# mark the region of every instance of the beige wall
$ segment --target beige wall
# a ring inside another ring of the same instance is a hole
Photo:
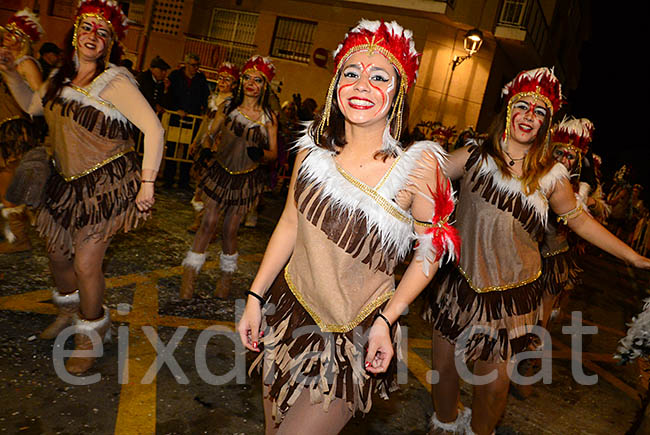
[[[354,7],[332,6],[326,3],[289,0],[243,0],[239,6],[233,0],[195,0],[193,16],[190,23],[191,33],[207,34],[212,9],[216,7],[260,13],[255,40],[259,54],[268,55],[271,47],[271,40],[277,16],[310,20],[318,22],[312,49],[324,48],[331,52],[336,48],[347,31],[362,18],[373,20],[394,20],[413,31],[417,48],[422,54],[420,76],[410,96],[411,106],[410,124],[414,124],[421,120],[438,120],[447,125],[455,125],[459,130],[469,125],[475,126],[477,122],[495,45],[493,41],[488,41],[477,55],[466,61],[451,74],[451,65],[454,55],[464,56],[463,39],[467,30],[485,19],[487,9],[497,7],[497,0],[487,0],[484,11],[470,6],[476,2],[458,2],[455,12],[459,18],[475,24],[460,25],[445,17],[424,16],[417,12],[398,14],[392,9],[358,5]],[[322,105],[332,76],[332,61],[324,68],[319,67],[311,60],[308,64],[273,58],[277,71],[276,80],[283,82],[280,101],[289,101],[294,93],[300,93],[304,98],[311,97]]]

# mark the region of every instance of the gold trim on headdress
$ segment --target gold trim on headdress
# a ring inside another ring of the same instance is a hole
[[[383,38],[375,42],[375,35],[371,39],[366,38],[367,43],[352,47],[339,62],[329,87],[321,120],[316,131],[318,139],[322,136],[323,132],[329,125],[331,111],[333,103],[333,98],[341,67],[354,54],[361,51],[368,51],[370,56],[376,51],[386,57],[389,61],[398,71],[400,78],[400,87],[394,101],[393,109],[387,123],[391,124],[396,114],[397,116],[398,125],[394,137],[398,139],[401,134],[404,97],[406,95],[408,87],[408,80],[403,67],[397,58],[389,51],[383,47],[377,44],[383,40]]]
[[[113,24],[103,14],[95,12],[89,12],[80,14],[75,21],[74,25],[74,29],[72,43],[73,50],[76,52],[77,48],[78,36],[78,28],[82,20],[86,18],[93,18],[101,20],[107,23],[109,27],[111,32],[111,36],[109,44],[106,45],[106,51],[104,55],[104,64],[108,65],[113,45],[117,37]]]

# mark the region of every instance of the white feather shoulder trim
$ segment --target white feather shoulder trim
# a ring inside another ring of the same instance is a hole
[[[105,100],[100,97],[101,92],[109,85],[109,83],[118,77],[123,77],[129,80],[134,86],[138,87],[137,81],[129,71],[124,67],[109,64],[109,67],[93,80],[91,84],[86,88],[81,88],[69,86],[64,86],[60,95],[62,99],[75,101],[95,108],[103,113],[106,118],[119,120],[124,123],[128,122],[127,118],[113,106],[110,102]]]
[[[563,179],[569,179],[569,174],[565,167],[560,163],[556,163],[549,172],[540,179],[538,190],[529,195],[525,195],[520,179],[512,177],[506,178],[499,169],[491,156],[487,156],[482,162],[479,171],[479,175],[490,175],[494,181],[498,191],[508,195],[519,195],[522,199],[525,205],[533,210],[545,227],[547,223],[549,205],[547,197],[551,194],[557,183]]]

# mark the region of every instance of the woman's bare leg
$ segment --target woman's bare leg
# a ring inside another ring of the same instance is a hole
[[[337,398],[331,402],[327,411],[323,410],[323,403],[313,404],[311,403],[309,390],[305,388],[294,404],[289,410],[275,433],[278,435],[292,435],[305,433],[311,435],[334,435],[338,434],[352,417],[352,413],[349,409],[347,403],[343,400]]]
[[[196,233],[191,250],[196,253],[204,253],[207,249],[214,233],[216,230],[221,212],[212,202],[210,207],[206,203],[205,210],[200,226]]]
[[[85,319],[92,320],[97,319],[103,315],[103,305],[105,286],[105,280],[102,268],[104,256],[111,240],[104,240],[96,236],[89,236],[82,230],[77,236],[76,251],[74,257],[74,269],[80,292],[80,312]]]
[[[432,385],[431,393],[435,413],[438,420],[443,423],[450,423],[456,420],[458,413],[458,405],[460,394],[459,376],[455,366],[455,347],[438,332],[434,328],[432,339],[432,369],[438,372],[438,382]]]
[[[492,373],[496,371],[497,377],[495,381],[485,385],[475,385],[473,397],[471,427],[474,432],[479,435],[487,435],[492,434],[496,426],[503,414],[506,406],[510,381],[509,374],[510,365],[506,362],[494,363],[479,360],[474,363],[474,374],[478,376],[483,376]]]
[[[241,222],[245,214],[238,209],[232,208],[226,210],[224,217],[223,230],[222,251],[227,255],[231,255],[238,252],[238,244],[237,237]]]

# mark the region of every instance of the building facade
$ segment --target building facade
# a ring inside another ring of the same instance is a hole
[[[127,55],[139,69],[146,69],[150,60],[159,54],[171,65],[179,64],[187,51],[199,54],[203,67],[208,73],[226,59],[240,64],[252,54],[271,56],[277,68],[275,83],[280,102],[290,101],[297,92],[304,98],[311,97],[322,105],[332,72],[332,52],[348,30],[361,19],[396,21],[413,31],[418,51],[422,53],[419,77],[410,96],[410,126],[422,121],[432,121],[461,130],[469,126],[484,131],[499,107],[501,87],[520,70],[551,65],[567,90],[577,87],[580,70],[578,56],[582,42],[589,36],[589,2],[585,0],[378,0],[336,1],[329,0],[126,0],[121,2],[132,23],[124,44]],[[49,41],[61,44],[71,24],[69,19],[77,0],[7,0],[0,9],[0,19],[4,22],[16,10],[26,5],[38,11]],[[484,36],[480,50],[460,64],[454,65],[454,58],[466,56],[464,40],[469,29],[479,29]]]

